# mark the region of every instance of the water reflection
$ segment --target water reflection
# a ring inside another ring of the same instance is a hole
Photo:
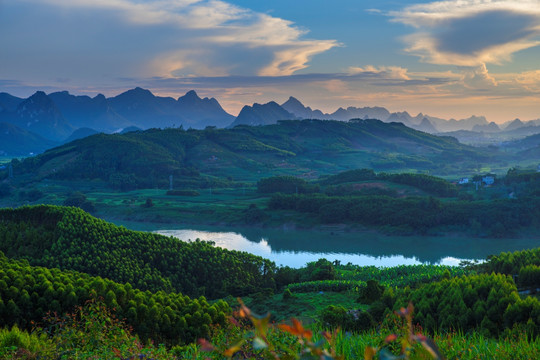
[[[343,233],[296,230],[292,231],[260,229],[243,229],[239,232],[232,232],[228,229],[213,228],[204,230],[181,229],[177,230],[156,230],[161,234],[172,236],[185,241],[198,239],[213,241],[220,247],[228,249],[246,251],[270,259],[278,264],[299,267],[310,261],[315,261],[320,258],[325,258],[331,261],[338,260],[342,263],[351,263],[359,265],[391,266],[426,263],[453,265],[458,265],[461,260],[485,259],[488,255],[506,251],[511,251],[539,246],[540,241],[536,239],[473,239],[454,237],[391,237],[369,232],[355,233]]]

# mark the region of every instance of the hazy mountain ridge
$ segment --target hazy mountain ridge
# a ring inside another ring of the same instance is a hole
[[[99,94],[92,98],[88,96],[77,96],[69,94],[67,91],[52,93],[48,95],[73,126],[77,128],[83,128],[83,127],[95,129],[101,131],[114,131],[130,125],[130,121],[120,115],[110,106],[109,102],[104,95]]]
[[[14,112],[5,112],[0,120],[10,123],[19,127],[40,135],[48,139],[56,141],[60,141],[68,137],[75,129],[64,117],[56,105],[44,92],[38,91],[27,99],[23,100],[17,107]]]
[[[272,100],[271,102],[264,104],[260,104],[256,103],[251,106],[244,106],[238,116],[230,126],[230,127],[234,127],[238,125],[249,125],[251,126],[276,124],[280,120],[293,120],[298,119],[296,115],[289,112]]]
[[[69,141],[79,138],[84,134],[90,135],[99,132],[113,133],[128,128],[146,129],[156,127],[166,127],[181,126],[201,129],[207,126],[225,127],[235,120],[233,116],[225,112],[217,100],[213,98],[200,98],[195,91],[190,91],[178,99],[154,96],[150,91],[136,87],[110,99],[99,93],[94,97],[73,95],[66,91],[52,93],[48,95],[40,90],[25,100],[6,93],[0,93],[0,120],[22,129],[17,131],[21,139],[27,135],[27,140],[21,141],[22,144],[29,144],[36,139],[36,134],[56,142]],[[44,150],[43,146],[27,147],[25,151],[19,146],[8,152],[19,155],[35,152],[35,148]],[[80,132],[75,129],[85,129]]]
[[[307,106],[292,96],[281,105],[273,101],[263,104],[245,105],[236,118],[226,112],[215,98],[200,98],[193,89],[177,99],[157,96],[150,91],[138,87],[109,98],[99,94],[93,97],[73,95],[66,91],[52,93],[48,95],[42,92],[37,92],[26,100],[4,93],[0,93],[0,121],[7,122],[31,132],[38,133],[43,137],[57,141],[70,141],[81,136],[85,131],[79,132],[72,137],[70,136],[77,128],[90,128],[87,134],[98,132],[112,133],[121,131],[126,128],[136,128],[140,129],[176,127],[203,129],[208,126],[222,128],[240,125],[270,125],[282,120],[311,119],[347,121],[351,119],[378,119],[385,122],[399,122],[413,129],[432,134],[456,136],[459,140],[473,144],[498,143],[534,134],[540,132],[539,120],[523,121],[516,119],[500,125],[489,123],[484,116],[472,116],[466,119],[457,120],[453,119],[448,120],[419,113],[414,117],[406,111],[392,113],[383,107],[356,107],[338,108],[334,113],[325,113]]]
[[[155,127],[165,128],[166,127],[178,127],[182,125],[185,128],[203,129],[207,126],[225,127],[233,121],[234,117],[226,112],[215,98],[200,98],[195,91],[191,90],[181,97],[176,100],[171,97],[162,97],[156,96],[149,91],[141,88],[137,88],[127,91],[115,97],[108,99],[113,109],[130,121],[132,125],[145,129]]]

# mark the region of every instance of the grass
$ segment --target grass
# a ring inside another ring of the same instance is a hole
[[[356,302],[358,295],[354,292],[313,292],[309,293],[293,293],[292,299],[284,299],[281,293],[266,298],[262,296],[244,298],[244,302],[256,312],[262,313],[271,312],[274,321],[283,321],[294,317],[300,319],[307,324],[314,323],[323,309],[330,305],[334,305],[338,304],[348,309],[366,309],[368,305],[363,305]],[[234,300],[233,305],[237,305]]]

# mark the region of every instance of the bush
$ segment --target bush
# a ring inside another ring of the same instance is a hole
[[[368,312],[361,310],[347,310],[341,306],[330,305],[321,312],[320,321],[324,327],[336,328],[340,328],[345,331],[360,331],[367,330],[374,326],[374,322],[372,317]]]
[[[384,292],[385,287],[380,285],[377,280],[368,280],[366,287],[361,289],[359,297],[357,301],[363,303],[367,304],[371,304],[376,301],[379,300]]]
[[[147,198],[145,203],[140,205],[143,208],[150,208],[154,206],[153,202],[151,198]]]
[[[80,208],[85,211],[90,213],[95,212],[95,207],[93,203],[87,199],[85,195],[83,193],[79,192],[73,192],[69,194],[70,195],[66,199],[63,204],[65,206],[72,206]]]
[[[293,295],[289,288],[288,288],[283,292],[282,299],[286,301],[291,299],[292,297],[293,299]]]
[[[248,224],[253,224],[258,223],[264,220],[267,216],[265,212],[262,209],[258,208],[256,204],[250,204],[248,208],[244,211],[244,221]]]

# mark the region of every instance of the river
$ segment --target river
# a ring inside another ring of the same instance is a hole
[[[509,239],[472,238],[445,236],[438,237],[420,236],[387,236],[372,232],[350,232],[331,230],[313,231],[315,230],[238,228],[200,227],[187,229],[173,228],[170,224],[130,223],[122,222],[118,224],[134,230],[152,231],[186,241],[198,239],[214,242],[216,246],[232,250],[245,251],[272,260],[277,264],[293,267],[302,267],[308,262],[324,258],[332,261],[337,260],[344,264],[350,263],[362,266],[372,265],[382,267],[417,264],[433,264],[458,265],[463,260],[484,260],[489,254],[532,248],[540,246],[540,240],[536,238]]]

